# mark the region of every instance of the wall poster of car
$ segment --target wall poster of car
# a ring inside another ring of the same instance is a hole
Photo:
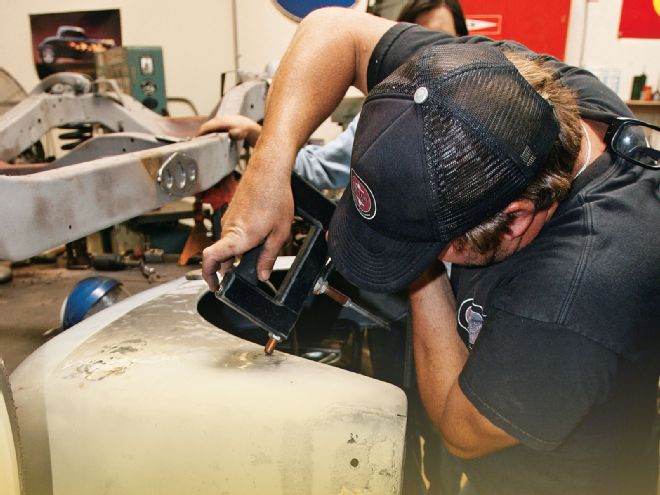
[[[121,30],[120,13],[118,9],[108,10],[68,12],[30,15],[30,21],[32,37],[33,56],[38,76],[42,79],[47,76],[56,72],[69,71],[84,73],[95,77],[95,53],[117,46],[121,46]]]

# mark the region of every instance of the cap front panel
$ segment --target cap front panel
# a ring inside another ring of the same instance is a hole
[[[434,241],[433,219],[429,216],[430,204],[427,193],[428,177],[422,145],[422,116],[417,105],[411,99],[377,98],[366,103],[360,117],[361,132],[356,134],[356,146],[360,151],[353,159],[351,175],[351,191],[355,208],[370,228],[387,237],[417,241]],[[369,129],[372,125],[381,131],[376,135]],[[389,126],[383,126],[383,120],[391,119]],[[373,138],[373,142],[365,143],[366,137]]]

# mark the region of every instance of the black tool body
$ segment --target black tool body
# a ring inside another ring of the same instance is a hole
[[[324,196],[313,186],[294,172],[291,182],[296,214],[310,225],[310,229],[292,265],[275,294],[268,293],[260,286],[257,276],[256,265],[262,245],[244,254],[238,266],[223,276],[219,289],[215,294],[217,298],[279,340],[284,340],[288,338],[307,300],[320,276],[328,271],[328,251],[324,231],[328,229],[330,220],[335,209],[335,204]]]

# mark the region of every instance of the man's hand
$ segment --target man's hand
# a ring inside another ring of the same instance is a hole
[[[200,128],[197,134],[198,136],[215,132],[227,132],[232,140],[245,140],[249,146],[254,147],[261,133],[261,126],[256,122],[249,118],[242,115],[221,115],[213,118],[204,123]]]
[[[261,281],[268,280],[280,248],[288,240],[294,209],[293,201],[290,185],[290,168],[277,162],[280,157],[275,151],[262,149],[261,153],[256,150],[240,182],[235,195],[222,219],[222,235],[221,239],[203,251],[202,276],[212,291],[216,291],[219,287],[217,271],[225,272],[230,269],[235,257],[263,243],[264,247],[257,263],[257,272]]]

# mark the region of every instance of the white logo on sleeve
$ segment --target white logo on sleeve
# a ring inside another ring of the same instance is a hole
[[[484,323],[486,316],[483,307],[475,303],[473,298],[463,300],[459,308],[457,317],[459,327],[467,333],[469,346],[471,348],[475,343]]]

